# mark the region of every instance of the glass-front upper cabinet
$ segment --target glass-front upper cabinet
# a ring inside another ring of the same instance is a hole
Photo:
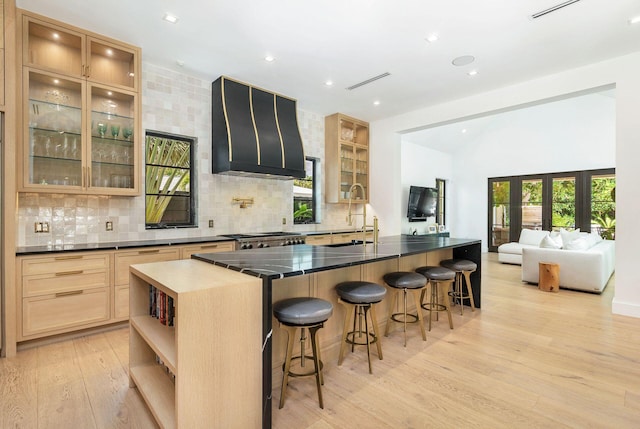
[[[325,153],[327,157],[326,174],[326,201],[336,203],[349,201],[350,195],[355,200],[367,202],[369,198],[369,130],[366,122],[337,113],[325,118]],[[359,187],[353,188],[353,195],[350,191],[355,184],[361,185],[363,189]]]
[[[24,141],[20,146],[23,153],[21,191],[31,191],[138,196],[140,188],[138,176],[140,159],[139,138],[139,70],[140,52],[139,48],[106,39],[56,21],[22,12],[22,67]]]
[[[26,160],[27,183],[48,186],[71,186],[80,190],[84,185],[82,157],[83,148],[82,133],[83,120],[82,115],[83,83],[77,80],[65,79],[46,73],[30,71],[25,74],[29,83],[25,105],[28,122],[27,134],[25,138],[28,143]]]
[[[91,111],[89,160],[91,160],[89,167],[90,186],[102,188],[133,189],[135,175],[135,138],[134,134],[135,96],[127,93],[117,92],[99,86],[91,86]]]

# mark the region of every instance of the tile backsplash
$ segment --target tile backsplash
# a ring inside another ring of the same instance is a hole
[[[145,230],[144,222],[145,202],[144,196],[134,197],[86,196],[60,194],[19,193],[17,246],[73,244],[207,236],[241,232],[298,231],[343,229],[347,227],[345,220],[346,209],[344,205],[324,204],[324,191],[319,210],[321,223],[312,225],[293,225],[293,181],[286,181],[211,174],[211,82],[143,62],[142,115],[142,130],[161,131],[198,138],[196,159],[198,228],[186,228],[163,230]],[[298,109],[298,121],[306,155],[319,159],[319,170],[324,171],[324,115]],[[254,205],[243,209],[231,202],[234,197],[254,198]],[[50,233],[34,233],[34,222],[49,222]],[[106,231],[105,226],[107,221],[113,222],[113,231]],[[214,221],[214,228],[208,228],[209,219]],[[286,218],[286,225],[282,225],[282,218]],[[143,138],[138,142],[144,147]]]

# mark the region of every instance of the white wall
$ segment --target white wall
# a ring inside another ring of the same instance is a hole
[[[637,167],[640,151],[638,140],[640,133],[640,121],[638,115],[640,107],[640,52],[514,85],[463,99],[421,109],[371,124],[371,141],[372,167],[376,173],[372,181],[372,204],[376,207],[383,235],[401,233],[401,218],[396,206],[401,205],[400,165],[401,149],[399,132],[442,123],[525,105],[610,85],[616,85],[616,148],[617,208],[616,216],[617,228],[616,289],[612,307],[614,313],[640,317],[640,273],[635,267],[636,243],[640,242],[640,231],[635,220],[636,214],[640,208],[640,192],[637,187],[640,177],[640,171]],[[472,217],[455,223],[472,223],[476,220]],[[464,198],[468,196],[461,192],[459,198]],[[461,165],[454,165],[454,169],[460,169]],[[471,213],[482,210],[482,206]],[[486,190],[481,194],[486,197]]]
[[[596,94],[591,94],[495,115],[478,136],[453,154],[453,164],[455,191],[451,193],[450,228],[457,236],[483,238],[483,251],[487,251],[487,226],[488,222],[487,179],[492,177],[583,170],[615,167],[615,98]],[[471,222],[469,213],[475,213]]]
[[[416,229],[419,234],[425,234],[427,225],[435,222],[435,218],[430,219],[426,222],[409,222],[406,216],[409,192],[410,185],[429,187],[436,187],[435,178],[447,180],[447,187],[452,175],[452,158],[449,154],[423,147],[419,145],[403,141],[401,155],[401,190],[402,194],[400,206],[398,208],[402,221],[401,233],[408,234],[410,228]],[[448,211],[449,205],[447,200],[444,208]],[[447,198],[451,195],[450,189],[447,188]],[[450,215],[446,217],[450,220]]]

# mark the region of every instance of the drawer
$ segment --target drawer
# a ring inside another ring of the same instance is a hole
[[[120,320],[128,319],[129,315],[129,285],[124,286],[122,285],[120,286],[116,286],[114,291],[115,295],[114,297],[115,319]]]
[[[62,331],[81,326],[109,320],[110,316],[110,303],[109,294],[110,288],[105,288],[58,294],[23,299],[22,318],[22,334],[26,337],[51,331]]]
[[[79,270],[58,272],[54,274],[46,274],[27,276],[23,276],[22,281],[22,297],[29,297],[41,295],[104,287],[109,287],[109,272],[104,269],[98,269],[96,270]]]
[[[131,251],[117,252],[115,255],[115,285],[129,285],[129,265],[148,263],[163,261],[167,261],[180,259],[180,248],[151,248],[149,249],[143,249],[135,251]]]
[[[220,252],[235,251],[235,242],[232,241],[229,242],[203,243],[199,245],[193,245],[187,246],[182,248],[182,259],[189,259],[193,253],[211,253]]]
[[[325,245],[330,244],[332,243],[332,239],[331,235],[314,235],[312,236],[307,236],[306,241],[305,239],[306,244],[315,245]]]
[[[45,274],[52,274],[69,272],[81,270],[88,270],[103,269],[108,270],[109,266],[109,254],[101,253],[92,253],[90,254],[74,254],[33,258],[26,258],[22,259],[22,275],[25,276]]]

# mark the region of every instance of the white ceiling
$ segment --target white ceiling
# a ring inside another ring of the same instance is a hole
[[[627,20],[640,14],[640,0],[583,0],[535,20],[529,16],[565,0],[398,0],[394,1],[356,0],[326,0],[319,2],[294,0],[16,0],[19,7],[140,46],[145,61],[213,81],[222,74],[298,99],[298,107],[325,115],[337,111],[371,121],[571,68],[640,50],[640,24],[630,25]],[[344,88],[388,71],[390,76],[352,91]],[[469,66],[455,67],[450,62],[460,55],[473,55],[477,60]],[[180,18],[176,25],[161,19],[167,11]],[[432,33],[439,33],[440,39],[434,43],[424,41]],[[275,61],[268,63],[263,59],[267,54],[275,56]],[[473,78],[466,74],[473,67],[479,71]],[[331,88],[323,84],[328,78],[335,83]]]

